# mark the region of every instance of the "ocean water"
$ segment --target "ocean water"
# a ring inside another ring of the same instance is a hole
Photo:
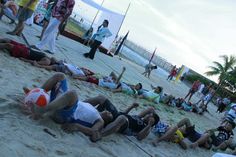
[[[143,67],[147,64],[149,63],[149,61],[131,49],[126,46],[123,46],[121,49],[121,50],[120,54],[126,58],[127,59]],[[161,75],[165,77],[168,76],[169,73],[163,69],[159,67],[158,68],[158,69],[152,71],[155,73],[159,75]]]

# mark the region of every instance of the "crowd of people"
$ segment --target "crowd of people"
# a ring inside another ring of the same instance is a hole
[[[155,147],[162,141],[167,141],[179,144],[183,149],[200,147],[210,149],[213,145],[215,150],[235,149],[236,145],[232,139],[235,126],[234,121],[236,117],[236,104],[230,102],[230,98],[222,98],[217,101],[219,106],[216,112],[222,112],[229,108],[218,127],[201,132],[196,131],[194,126],[187,117],[183,119],[173,126],[162,122],[154,107],[149,107],[145,109],[138,114],[133,115],[129,114],[131,110],[138,107],[139,103],[134,103],[127,107],[127,109],[121,112],[116,107],[109,99],[102,95],[81,101],[76,91],[68,89],[66,75],[68,75],[75,79],[92,83],[104,88],[108,89],[115,94],[121,92],[132,96],[139,99],[145,99],[156,104],[162,103],[182,109],[186,111],[191,111],[202,115],[207,109],[208,104],[215,92],[211,84],[206,86],[198,80],[194,82],[192,86],[184,98],[176,98],[163,92],[163,87],[159,86],[151,86],[151,90],[143,89],[142,83],[130,84],[121,80],[126,70],[125,66],[118,76],[112,71],[109,76],[104,76],[93,72],[86,68],[77,66],[66,62],[62,60],[58,60],[54,57],[50,57],[41,51],[46,44],[50,45],[49,53],[55,53],[55,44],[56,34],[71,14],[75,4],[75,0],[61,0],[55,1],[49,0],[47,15],[44,20],[44,28],[40,36],[40,42],[33,46],[29,47],[21,43],[5,38],[0,38],[0,50],[6,50],[11,56],[16,57],[37,67],[57,72],[44,83],[40,88],[50,93],[50,102],[44,107],[33,104],[23,104],[23,108],[31,113],[34,119],[50,116],[55,122],[61,124],[63,129],[67,132],[71,132],[80,131],[89,137],[91,141],[96,142],[106,136],[116,133],[120,133],[125,135],[134,136],[139,140],[143,140],[152,132],[158,137],[151,142]],[[16,16],[16,7],[14,1],[3,2],[1,5],[1,15],[5,15],[14,22],[18,17],[18,23],[13,31],[8,33],[12,35],[21,35],[24,28],[24,23],[32,14],[38,1],[36,0],[21,0],[19,6],[18,14]],[[84,57],[93,59],[97,49],[101,44],[105,38],[112,35],[108,28],[109,20],[105,20],[98,28],[97,32],[92,36],[93,29],[91,28],[86,34],[86,42],[93,38],[90,52],[84,54]],[[152,70],[158,68],[150,64],[145,67],[144,75],[149,77]],[[171,80],[176,76],[178,69],[174,66],[166,80]],[[200,98],[199,101],[192,103],[191,98],[196,92]],[[186,144],[184,140],[186,138],[192,141],[190,145]],[[27,88],[24,88],[25,95],[31,90]],[[16,18],[10,17],[9,13]]]

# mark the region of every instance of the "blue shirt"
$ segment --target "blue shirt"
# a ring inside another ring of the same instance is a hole
[[[108,28],[107,27],[103,27],[101,28],[94,34],[95,40],[102,42],[103,42],[105,38],[112,36],[112,34]]]

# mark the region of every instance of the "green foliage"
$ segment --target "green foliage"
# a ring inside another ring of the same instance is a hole
[[[209,83],[216,84],[214,82],[206,78],[205,77],[198,74],[191,74],[193,75],[188,75],[186,76],[186,80],[192,83],[197,80],[198,80],[206,85],[211,84]]]

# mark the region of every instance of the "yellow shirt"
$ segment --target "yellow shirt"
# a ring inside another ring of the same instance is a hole
[[[34,11],[38,2],[38,0],[34,0],[34,2],[27,8],[29,9],[33,11]],[[24,7],[26,4],[27,6],[27,2],[28,4],[30,0],[20,0],[19,2],[19,6]]]

